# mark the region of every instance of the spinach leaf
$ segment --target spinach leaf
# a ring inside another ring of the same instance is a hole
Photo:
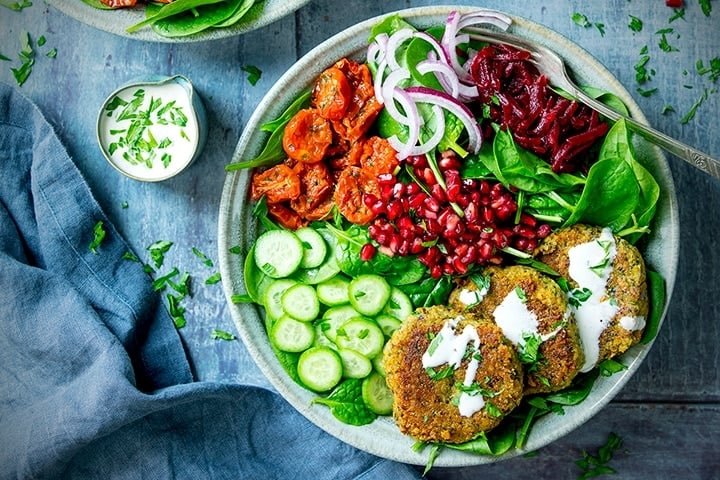
[[[579,176],[565,173],[559,174],[553,172],[549,164],[532,153],[516,145],[509,131],[499,129],[496,133],[493,144],[493,156],[486,165],[506,187],[512,186],[530,193],[538,193],[569,189],[584,184],[585,180]]]
[[[666,300],[665,282],[662,276],[658,273],[652,270],[647,270],[647,278],[650,307],[645,329],[641,341],[642,345],[650,342],[656,337],[659,327]]]
[[[488,163],[494,162],[492,142],[486,141],[484,140],[478,153],[474,155],[469,155],[462,164],[461,169],[461,174],[462,178],[473,179],[487,179],[494,178],[494,175],[488,166]]]
[[[472,440],[459,444],[443,444],[449,448],[478,454],[493,455],[502,455],[515,445],[516,431],[515,425],[510,422],[505,422],[488,433],[483,432]]]
[[[154,9],[146,10],[146,18],[142,21],[127,28],[126,31],[130,33],[134,32],[144,27],[152,24],[159,20],[167,18],[177,14],[196,9],[202,6],[213,4],[220,3],[224,0],[178,0],[164,5],[160,8],[153,11]]]
[[[443,276],[437,280],[431,277],[425,278],[419,282],[400,287],[409,297],[414,307],[426,307],[441,304],[446,304],[454,284],[450,276]]]
[[[638,202],[633,212],[637,224],[634,228],[648,227],[655,214],[660,192],[660,188],[653,177],[637,160],[631,141],[630,133],[625,122],[622,118],[615,123],[606,136],[600,149],[599,158],[610,158],[625,161],[632,169],[639,191]],[[640,237],[642,233],[633,233],[627,237],[628,241],[634,242]]]
[[[376,24],[371,28],[368,42],[371,43],[378,35],[383,34],[391,35],[397,31],[406,28],[416,30],[416,28],[405,20],[398,14],[389,16],[380,22]]]
[[[362,398],[362,389],[361,391],[362,380],[350,378],[344,381],[340,384],[326,397],[320,397],[313,399],[312,403],[318,403],[330,407],[332,415],[343,423],[357,426],[369,424],[378,416],[366,406]]]
[[[158,34],[168,38],[179,37],[195,34],[205,30],[232,17],[242,7],[246,7],[243,2],[252,4],[252,0],[224,0],[218,3],[209,5],[200,5],[194,8],[163,18],[158,18],[152,22],[152,29]],[[146,15],[153,17],[160,13],[166,4],[162,6],[155,3],[147,3],[146,8]]]
[[[548,395],[544,397],[546,401],[566,406],[576,405],[583,401],[589,394],[599,374],[599,369],[594,369],[586,374],[582,374],[578,375],[570,386],[558,392]]]
[[[613,231],[618,231],[630,221],[631,217],[637,206],[640,191],[632,169],[628,163],[621,159],[606,158],[598,161],[589,170],[587,181],[579,201],[565,225],[571,225],[577,223],[584,223],[609,226]]]

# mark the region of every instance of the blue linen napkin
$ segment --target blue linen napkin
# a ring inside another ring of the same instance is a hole
[[[130,248],[112,226],[42,113],[14,88],[0,83],[0,478],[189,478],[268,479],[419,478],[411,467],[378,458],[344,444],[310,423],[274,392],[249,386],[194,382],[180,339],[141,265],[121,258]],[[97,221],[103,221],[107,236],[94,254],[89,248]]]

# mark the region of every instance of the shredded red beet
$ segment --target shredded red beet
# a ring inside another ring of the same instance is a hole
[[[586,153],[596,141],[604,136],[609,128],[608,124],[600,120],[598,113],[584,105],[561,97],[548,87],[546,77],[540,74],[529,60],[530,53],[505,45],[494,45],[482,48],[471,61],[470,72],[479,89],[481,102],[490,106],[490,120],[509,130],[517,144],[549,162],[554,172],[572,172],[587,167],[588,161]]]

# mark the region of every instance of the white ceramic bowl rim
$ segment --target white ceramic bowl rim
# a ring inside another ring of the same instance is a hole
[[[252,305],[231,303],[231,295],[245,292],[243,277],[244,256],[228,253],[231,247],[240,246],[245,253],[253,241],[257,227],[247,206],[249,171],[228,173],[222,194],[219,218],[219,259],[224,288],[233,320],[246,347],[260,368],[280,394],[308,419],[329,433],[349,444],[378,456],[410,464],[423,465],[427,462],[429,448],[419,452],[411,450],[414,440],[400,433],[392,418],[382,417],[368,426],[354,427],[342,424],[331,415],[327,407],[311,404],[314,394],[296,385],[283,370],[269,347],[258,308]],[[410,9],[386,14],[362,22],[330,38],[306,54],[282,76],[260,103],[245,128],[233,156],[232,162],[250,158],[260,151],[267,137],[258,130],[261,124],[277,117],[303,88],[307,88],[318,74],[337,60],[345,56],[362,59],[366,49],[370,28],[385,17],[397,13],[418,28],[441,24],[451,11],[468,12],[478,9],[465,6],[437,6]],[[566,408],[564,416],[546,415],[535,424],[523,450],[514,449],[502,456],[485,456],[445,449],[435,462],[435,466],[463,466],[489,463],[513,457],[542,447],[565,435],[591,418],[616,395],[638,368],[651,346],[651,342],[631,349],[619,359],[629,368],[608,378],[599,377],[588,398],[578,406]],[[676,196],[670,170],[661,150],[639,142],[636,147],[639,156],[656,178],[662,191],[658,207],[654,232],[643,250],[647,265],[665,277],[668,301],[674,285],[679,249],[679,227]],[[578,46],[554,31],[521,17],[511,15],[514,22],[509,31],[531,40],[551,47],[565,57],[569,68],[579,81],[617,94],[627,105],[633,117],[642,122],[648,122],[631,96],[605,67]],[[661,318],[667,313],[667,302]]]

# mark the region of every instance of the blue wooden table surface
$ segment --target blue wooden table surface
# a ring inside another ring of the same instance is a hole
[[[290,16],[253,32],[232,38],[181,44],[146,42],[112,35],[68,17],[49,4],[35,0],[33,5],[18,12],[0,6],[0,53],[11,60],[0,62],[0,81],[11,84],[32,99],[46,115],[112,221],[140,255],[154,241],[167,240],[174,243],[164,262],[193,276],[193,297],[185,302],[187,325],[180,330],[199,380],[269,385],[240,342],[211,339],[213,328],[234,332],[221,285],[203,282],[217,271],[217,221],[224,171],[244,126],[260,99],[287,68],[311,48],[350,25],[382,13],[437,3],[418,0],[350,1],[314,0]],[[679,271],[670,311],[654,346],[639,371],[611,403],[586,424],[532,456],[485,466],[431,470],[429,478],[576,478],[581,471],[575,463],[585,450],[595,452],[614,431],[624,442],[610,463],[620,478],[720,478],[720,346],[720,282],[720,256],[716,254],[720,230],[720,183],[669,155],[679,202],[681,241]],[[720,158],[720,79],[698,72],[697,60],[708,66],[712,58],[720,58],[720,2],[708,1],[713,11],[706,17],[698,0],[685,0],[683,17],[661,0],[546,1],[492,0],[477,2],[457,0],[458,5],[479,5],[526,17],[561,33],[591,53],[631,92],[653,126],[670,135]],[[181,176],[159,183],[142,183],[120,176],[103,159],[95,138],[95,117],[106,95],[133,78],[153,73],[187,75],[205,100],[210,124],[208,143],[201,157]],[[47,39],[37,50],[33,71],[23,86],[17,86],[10,69],[18,66],[23,32]],[[637,84],[635,67],[647,45],[652,80],[642,85]],[[260,80],[252,86],[243,67],[253,65],[263,71]],[[586,15],[592,26],[582,28],[570,18],[575,11]],[[672,28],[665,40],[678,51],[660,49],[661,29]],[[640,33],[628,28],[632,15],[644,22]],[[693,119],[685,123],[680,120],[702,99]],[[192,248],[214,260],[215,266],[206,266]],[[45,55],[56,48],[55,59]],[[644,96],[639,89],[656,91]]]

